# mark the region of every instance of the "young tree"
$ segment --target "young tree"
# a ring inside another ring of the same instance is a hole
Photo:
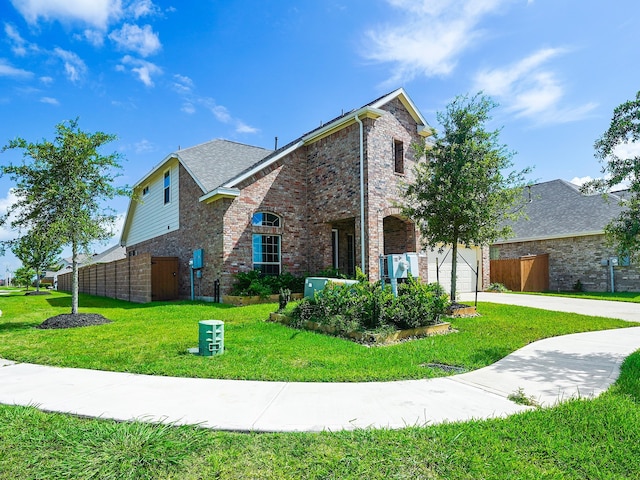
[[[27,291],[32,282],[35,275],[35,271],[28,267],[24,266],[17,269],[14,274],[13,280],[15,285],[22,286],[26,287]]]
[[[78,307],[78,254],[82,251],[87,251],[91,242],[110,238],[115,217],[113,210],[103,207],[104,202],[120,195],[129,195],[129,188],[112,186],[114,179],[118,176],[115,172],[121,168],[119,154],[101,155],[98,150],[104,145],[114,140],[116,136],[102,132],[90,133],[79,130],[77,119],[56,125],[56,135],[53,142],[45,140],[39,143],[29,143],[21,137],[11,141],[2,150],[23,149],[23,161],[21,165],[0,166],[0,174],[8,175],[17,183],[14,191],[18,199],[10,208],[0,223],[7,222],[12,213],[11,227],[34,231],[47,231],[51,239],[62,245],[71,245],[73,277],[72,288],[72,314],[76,314]]]
[[[459,243],[468,247],[475,245],[484,245],[508,236],[513,232],[505,220],[516,218],[519,214],[516,204],[521,201],[525,175],[529,169],[518,172],[502,173],[511,166],[513,153],[504,145],[499,143],[499,130],[487,131],[484,125],[491,119],[490,111],[497,106],[490,98],[479,93],[472,97],[458,96],[447,106],[445,111],[437,113],[437,119],[442,127],[442,133],[434,132],[433,142],[414,146],[417,158],[425,158],[415,165],[415,182],[408,185],[404,192],[405,204],[403,208],[404,214],[415,221],[420,231],[424,245],[431,248],[444,245],[452,245],[451,299],[455,302],[457,274],[457,252]]]
[[[595,142],[595,155],[603,164],[602,171],[604,178],[594,180],[583,185],[583,191],[588,192],[598,191],[605,192],[624,182],[629,183],[629,195],[623,204],[625,208],[618,217],[609,223],[605,229],[605,233],[611,242],[616,245],[618,252],[623,255],[633,255],[640,251],[640,154],[638,149],[628,148],[633,142],[637,146],[640,141],[640,92],[638,92],[635,99],[626,102],[615,108],[609,129]]]
[[[59,243],[47,236],[45,232],[35,232],[33,231],[21,237],[12,245],[11,250],[24,266],[34,270],[36,277],[36,291],[40,291],[40,283],[41,275],[48,269],[56,265],[62,249]]]

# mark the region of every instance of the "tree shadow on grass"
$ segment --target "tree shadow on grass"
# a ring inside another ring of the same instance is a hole
[[[0,333],[5,332],[17,330],[24,330],[34,328],[39,323],[35,322],[28,323],[26,322],[8,322],[6,323],[0,323]]]
[[[231,305],[208,302],[182,300],[145,303],[135,303],[124,300],[113,299],[108,297],[102,297],[83,294],[79,294],[79,308],[92,308],[107,309],[111,308],[124,309],[148,309],[168,306],[191,305],[200,305],[224,309],[231,308],[238,308]],[[55,297],[45,299],[51,307],[64,308],[71,308],[71,296]]]

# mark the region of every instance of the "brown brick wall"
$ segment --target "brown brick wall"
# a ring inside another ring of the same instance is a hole
[[[587,236],[526,242],[518,242],[494,245],[499,249],[499,259],[516,258],[527,255],[549,254],[549,290],[572,290],[578,279],[582,283],[586,291],[610,291],[610,285],[609,266],[601,266],[601,261],[615,255],[614,251],[606,242],[604,235]],[[614,282],[616,291],[640,291],[640,268],[637,264],[629,267],[614,267]]]

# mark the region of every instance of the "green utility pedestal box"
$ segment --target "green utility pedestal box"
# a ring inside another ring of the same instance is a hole
[[[224,350],[224,322],[219,320],[205,320],[199,322],[199,355],[204,356],[210,356],[222,354]]]

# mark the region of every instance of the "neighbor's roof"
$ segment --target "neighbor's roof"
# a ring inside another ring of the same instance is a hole
[[[526,216],[511,224],[516,236],[496,243],[507,243],[547,239],[602,234],[606,225],[624,209],[620,205],[622,198],[620,192],[605,194],[595,194],[587,195],[580,192],[579,187],[563,180],[557,180],[536,184],[524,189],[525,201],[529,202],[524,205]]]

